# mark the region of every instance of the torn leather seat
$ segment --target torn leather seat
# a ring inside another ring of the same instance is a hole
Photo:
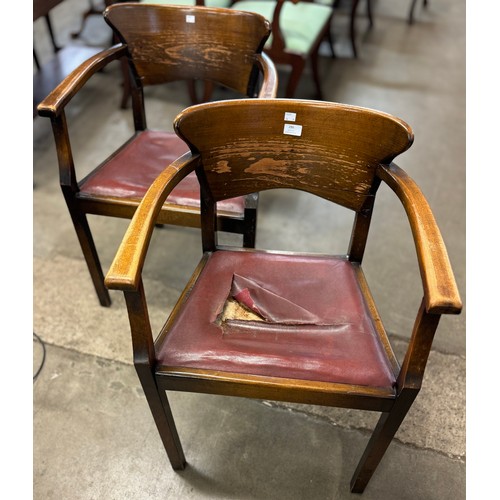
[[[318,256],[297,256],[226,251],[212,254],[184,305],[182,313],[177,317],[158,355],[159,362],[165,366],[179,366],[231,372],[237,371],[255,375],[272,376],[392,388],[395,378],[389,359],[369,318],[369,311],[358,282],[356,266],[344,259]],[[252,304],[271,319],[253,322],[230,317],[220,322],[221,313],[231,293],[244,294],[246,284],[257,301]],[[256,287],[257,283],[266,283],[268,288]]]

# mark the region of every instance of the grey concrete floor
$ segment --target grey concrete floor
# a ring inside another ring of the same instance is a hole
[[[58,183],[57,163],[49,121],[40,117],[33,121],[33,327],[46,349],[45,362],[33,386],[33,492],[36,499],[350,499],[349,482],[377,416],[370,413],[181,393],[170,395],[189,466],[180,474],[171,470],[133,368],[127,316],[122,296],[113,291],[111,309],[99,307]],[[374,2],[375,26],[368,32],[364,15],[358,20],[359,59],[351,59],[344,15],[335,20],[337,59],[322,50],[321,69],[326,100],[372,107],[399,116],[414,128],[415,144],[395,161],[419,183],[433,210],[445,241],[465,305],[465,1],[432,0],[427,9],[417,8],[415,25],[406,24],[409,1],[379,0]],[[465,307],[462,315],[441,319],[421,392],[362,497],[369,499],[465,499]],[[411,235],[402,209],[389,189],[380,189],[364,265],[367,277],[398,355],[404,352],[422,293]],[[352,215],[341,210],[330,212],[328,204],[307,195],[282,192],[261,194],[257,241],[259,247],[341,253],[346,252]],[[112,67],[91,80],[68,110],[76,167],[84,174],[129,135],[132,129],[130,112],[119,109],[120,75],[117,67]],[[199,233],[194,229],[162,228],[155,233],[145,271],[145,286],[150,300],[153,327],[160,327],[200,255]],[[170,88],[150,90],[147,105],[150,127],[169,127],[176,114],[189,104],[184,86],[173,84]],[[105,271],[109,267],[129,221],[90,217],[90,222]],[[61,44],[78,28],[86,2],[68,0],[54,11],[53,22]],[[99,19],[92,19],[83,35],[95,41],[107,41],[108,29]],[[43,26],[34,24],[34,41],[44,58],[50,52]],[[312,86],[309,72],[304,74],[296,98],[312,98]],[[37,371],[42,359],[42,344],[33,341],[33,370]],[[286,68],[279,68],[282,86],[287,77]],[[222,90],[216,97],[228,97]]]

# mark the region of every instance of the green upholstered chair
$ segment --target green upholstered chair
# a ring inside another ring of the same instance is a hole
[[[293,0],[242,0],[234,3],[231,8],[235,9],[259,13],[270,21],[272,25],[272,32],[265,46],[264,50],[275,64],[288,65],[292,67],[285,93],[285,97],[293,97],[306,64],[310,61],[316,90],[316,97],[322,100],[322,92],[318,66],[319,49],[322,41],[330,36],[330,27],[333,11],[333,7],[312,2]]]

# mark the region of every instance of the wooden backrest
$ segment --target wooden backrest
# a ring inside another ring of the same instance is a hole
[[[388,114],[364,108],[327,102],[290,99],[236,100],[209,103],[190,107],[178,115],[174,123],[175,132],[189,144],[192,151],[201,154],[204,173],[210,198],[215,201],[274,188],[288,188],[306,191],[356,211],[360,211],[371,192],[376,167],[381,163],[390,163],[392,159],[410,147],[413,140],[412,130],[406,123]]]
[[[104,13],[104,17],[122,43],[127,45],[131,60],[131,69],[142,85],[150,85],[179,80],[189,80],[196,79],[213,81],[221,84],[244,95],[248,95],[254,68],[255,55],[260,54],[270,33],[270,26],[268,21],[260,15],[242,11],[194,6],[164,5],[152,5],[137,3],[127,3],[110,6]]]

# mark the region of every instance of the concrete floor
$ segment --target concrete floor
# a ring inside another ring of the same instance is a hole
[[[349,482],[377,416],[370,413],[180,393],[170,395],[189,466],[183,473],[172,472],[132,365],[128,321],[122,295],[113,291],[111,309],[99,307],[58,183],[57,163],[48,119],[36,118],[33,125],[33,328],[46,350],[45,362],[33,386],[33,497],[37,499],[350,499]],[[422,188],[440,225],[465,305],[465,1],[432,0],[427,9],[417,8],[415,25],[405,23],[409,2],[382,0],[374,2],[375,27],[366,33],[366,18],[359,18],[359,59],[351,59],[346,36],[345,17],[339,15],[334,24],[337,41],[337,59],[330,58],[325,47],[321,63],[326,100],[372,107],[398,116],[414,127],[415,145],[396,161]],[[461,316],[442,318],[430,358],[423,389],[365,492],[363,499],[465,499],[465,308]],[[384,321],[399,354],[404,352],[422,293],[410,232],[402,209],[388,188],[379,191],[364,267]],[[345,253],[352,216],[341,211],[328,212],[326,202],[286,191],[261,194],[257,246]],[[83,174],[131,133],[130,112],[119,109],[120,75],[116,66],[96,76],[72,104],[68,113],[76,165]],[[152,326],[159,327],[201,254],[197,230],[165,227],[155,233],[145,271],[145,285],[151,304]],[[170,89],[155,89],[148,93],[149,126],[167,127],[188,102],[184,86],[173,84]],[[105,271],[111,262],[129,221],[90,217],[90,222]],[[79,26],[79,13],[87,8],[86,2],[68,0],[54,11],[54,26],[62,44]],[[83,35],[105,41],[109,33],[99,19],[92,19]],[[49,52],[43,25],[34,24],[34,41],[43,56]],[[306,72],[295,97],[311,98],[312,84]],[[42,344],[33,340],[33,371],[39,369],[42,358]],[[281,82],[286,80],[286,69],[280,68]]]

